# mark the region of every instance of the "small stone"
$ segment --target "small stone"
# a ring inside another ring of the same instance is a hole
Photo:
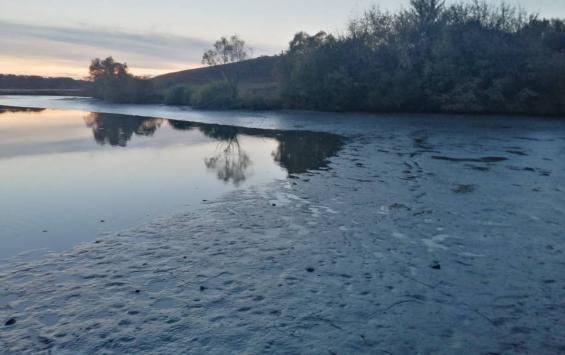
[[[44,233],[45,233],[49,232],[46,230],[41,231]]]
[[[316,270],[312,267],[309,267],[305,270],[310,273],[311,273],[315,271]]]
[[[278,206],[274,203],[271,205],[274,207]]]
[[[38,338],[40,342],[46,345],[48,345],[52,343],[53,341],[50,339],[42,336],[38,336],[40,337]]]
[[[431,264],[431,268],[436,270],[440,270],[441,268],[441,266],[439,262],[435,261]]]
[[[200,286],[200,291],[202,292],[206,290],[207,288],[203,286]]]
[[[11,326],[15,324],[16,323],[16,319],[14,318],[10,318],[9,320],[5,322],[5,326]]]
[[[105,220],[101,219],[103,220],[100,220],[100,223],[105,223]]]
[[[142,291],[139,290],[135,290],[135,293],[138,294]]]

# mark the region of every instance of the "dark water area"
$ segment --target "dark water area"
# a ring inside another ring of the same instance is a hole
[[[327,168],[328,159],[337,154],[343,145],[341,136],[324,133],[256,129],[116,114],[92,113],[81,111],[0,107],[0,260],[28,251],[30,257],[49,251],[67,250],[83,241],[95,240],[98,235],[147,223],[151,220],[187,210],[235,189],[256,186],[314,170]]]

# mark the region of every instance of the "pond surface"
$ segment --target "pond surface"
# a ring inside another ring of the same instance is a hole
[[[116,114],[94,113],[73,110],[31,109],[0,107],[0,259],[10,258],[24,251],[34,258],[34,252],[66,250],[83,241],[93,240],[101,233],[115,231],[138,225],[188,209],[232,190],[261,184],[318,169],[325,169],[328,159],[338,153],[343,143],[339,136],[322,133],[254,129]]]

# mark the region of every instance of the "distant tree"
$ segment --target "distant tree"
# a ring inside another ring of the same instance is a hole
[[[126,63],[122,63],[116,62],[112,57],[108,57],[102,60],[98,58],[93,59],[89,67],[89,75],[88,79],[93,83],[92,88],[92,96],[113,102],[122,102],[145,103],[153,101],[155,95],[153,85],[147,78],[137,77],[131,74]]]
[[[444,9],[445,3],[444,1],[436,0],[410,0],[410,12],[417,22],[420,27],[420,31],[425,31],[427,28],[435,23],[440,19]]]
[[[89,80],[94,81],[99,80],[105,78],[115,78],[126,77],[130,75],[127,63],[123,63],[115,62],[112,56],[102,60],[98,58],[93,59],[89,68]]]
[[[46,89],[83,89],[89,86],[88,82],[81,80],[75,80],[70,78],[60,77],[45,77],[21,75],[0,74],[0,89],[27,89],[31,90]]]
[[[232,89],[232,95],[234,99],[237,97],[240,74],[238,66],[231,66],[228,68],[224,65],[240,62],[252,58],[252,49],[248,47],[245,41],[241,39],[236,35],[234,35],[229,38],[223,37],[214,44],[214,48],[207,51],[203,54],[202,63],[211,66],[215,66],[222,65],[221,72],[224,80],[229,83]]]
[[[214,48],[205,52],[202,59],[202,63],[210,66],[227,64],[238,62],[251,58],[252,54],[252,50],[248,48],[245,41],[241,39],[236,35],[234,35],[229,38],[223,36],[214,44]]]

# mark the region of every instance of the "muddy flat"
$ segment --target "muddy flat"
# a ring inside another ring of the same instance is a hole
[[[1,105],[68,109],[134,115],[203,123],[226,124],[249,128],[325,132],[345,137],[344,145],[323,166],[227,192],[196,207],[88,241],[66,251],[31,260],[13,260],[0,268],[0,345],[12,352],[51,350],[55,353],[268,353],[369,354],[538,353],[557,354],[565,352],[565,277],[565,160],[565,120],[535,118],[399,115],[346,115],[311,113],[206,112],[158,106],[103,105],[87,99],[69,99],[0,97]]]

